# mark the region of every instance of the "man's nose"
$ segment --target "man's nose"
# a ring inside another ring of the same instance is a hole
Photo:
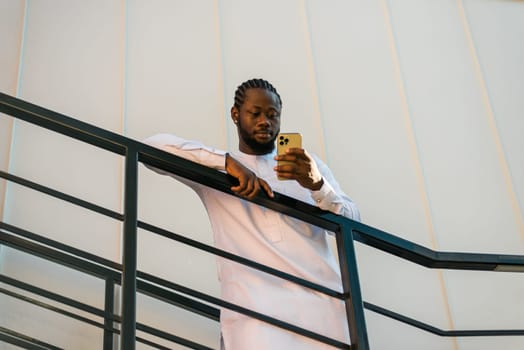
[[[261,113],[258,120],[258,124],[263,124],[267,125],[270,124],[270,121],[267,115],[263,113]]]

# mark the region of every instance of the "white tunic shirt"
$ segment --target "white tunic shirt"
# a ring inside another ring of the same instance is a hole
[[[342,291],[339,266],[327,242],[325,230],[263,207],[199,184],[180,179],[195,190],[205,205],[210,219],[216,247],[338,291]],[[265,273],[219,257],[217,263],[222,299],[344,342],[349,343],[349,334],[345,308],[343,302]],[[275,153],[258,156],[235,152],[230,155],[267,182],[273,190],[321,208],[356,220],[360,219],[357,207],[342,191],[327,166],[315,156],[315,160],[325,183],[319,191],[311,191],[300,186],[295,180],[279,181],[273,168],[276,164]],[[232,311],[221,309],[221,326],[224,345],[227,350],[331,349],[329,346]],[[215,169],[225,170],[225,153],[193,141],[188,141],[166,133],[147,138],[145,143]]]

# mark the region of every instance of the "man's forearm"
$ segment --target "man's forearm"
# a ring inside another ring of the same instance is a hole
[[[218,170],[225,170],[225,156],[226,152],[210,147],[204,145],[198,141],[186,140],[177,136],[168,134],[158,134],[145,139],[143,142],[153,147],[158,148],[181,157]]]

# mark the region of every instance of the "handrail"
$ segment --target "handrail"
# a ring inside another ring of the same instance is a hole
[[[125,232],[124,237],[128,240],[125,244],[123,288],[124,292],[123,336],[122,347],[128,349],[134,349],[135,329],[134,301],[136,290],[136,229],[141,225],[136,216],[136,200],[137,162],[141,162],[195,181],[229,194],[236,195],[230,190],[233,180],[224,174],[95,126],[46,109],[5,94],[0,93],[0,111],[20,119],[115,153],[126,156],[126,202],[124,214],[109,211],[87,202],[6,173],[0,173],[0,177],[31,187],[43,192],[85,207],[118,220],[124,220]],[[375,248],[429,268],[461,269],[474,270],[524,272],[524,256],[515,255],[442,252],[432,250],[361,223],[324,211],[289,197],[277,193],[273,200],[261,194],[255,197],[252,202],[286,214],[331,231],[335,232],[343,279],[344,292],[350,325],[352,348],[363,350],[369,349],[363,309],[364,305],[371,310],[408,323],[408,318],[402,316],[362,301],[358,279],[353,241],[356,240]],[[502,331],[478,331],[475,335],[497,334]],[[512,334],[521,335],[519,330],[511,330]],[[447,331],[457,335],[461,335],[460,331]],[[126,278],[126,270],[130,272]]]
[[[340,222],[350,221],[355,227],[355,239],[363,243],[410,261],[431,268],[462,269],[472,269],[501,271],[524,272],[524,255],[456,253],[436,251],[406,240],[370,226],[325,211],[290,197],[277,193],[274,200],[261,195],[257,196],[252,202],[286,214],[332,231],[338,230]],[[139,161],[158,168],[198,182],[204,182],[208,186],[229,194],[235,195],[229,188],[235,183],[231,178],[224,174],[126,137],[41,107],[0,92],[0,111],[14,117],[121,155],[125,155],[127,147],[136,149],[139,154]]]

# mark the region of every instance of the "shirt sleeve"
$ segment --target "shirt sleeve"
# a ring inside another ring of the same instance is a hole
[[[169,134],[158,134],[145,139],[143,142],[151,146],[179,156],[205,166],[219,170],[225,170],[225,158],[226,152],[215,148],[206,146],[199,142],[198,141],[188,140]],[[158,172],[158,169],[152,169]]]
[[[318,207],[324,210],[330,211],[336,214],[341,215],[360,222],[360,213],[355,203],[343,192],[331,171],[321,160],[316,157],[313,157],[323,177],[324,182],[321,188],[316,191],[311,191],[311,195]]]

